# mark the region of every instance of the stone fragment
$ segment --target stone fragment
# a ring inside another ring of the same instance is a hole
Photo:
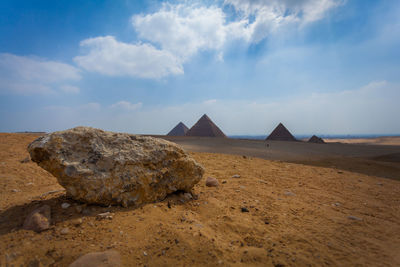
[[[126,206],[138,206],[142,204],[162,200],[169,194],[179,190],[190,192],[194,185],[200,181],[204,172],[203,168],[191,158],[177,144],[160,139],[121,133],[114,133],[88,127],[77,127],[69,130],[48,134],[37,139],[29,145],[28,150],[33,161],[56,177],[59,183],[66,189],[68,197],[88,203],[108,205],[119,204]]]
[[[217,187],[219,184],[217,179],[212,177],[208,177],[206,180],[206,186],[211,187]]]
[[[349,215],[351,216],[346,217],[351,220],[362,221],[362,218],[360,218],[355,216]]]
[[[241,207],[241,212],[249,212],[249,210],[245,207]]]
[[[113,214],[109,212],[104,212],[106,213],[101,213],[96,216],[96,217],[98,220],[107,219],[112,220],[113,216]]]
[[[75,261],[68,266],[70,267],[117,267],[121,266],[121,259],[120,254],[116,251],[112,250],[109,250],[109,251],[89,253],[80,257]]]
[[[233,178],[240,178],[241,176],[237,174],[236,174],[231,177]]]
[[[40,232],[46,230],[50,227],[51,213],[50,205],[49,207],[47,204],[36,209],[29,214],[25,220],[23,225],[23,229],[28,230],[32,230],[36,232]]]
[[[62,203],[61,207],[63,208],[61,209],[68,209],[71,205],[68,203]]]
[[[64,228],[59,232],[63,235],[65,235],[69,233],[69,228]]]

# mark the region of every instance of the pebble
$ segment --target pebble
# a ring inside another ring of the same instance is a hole
[[[16,189],[12,189],[11,192],[17,193],[15,192],[20,192],[20,190]]]
[[[113,218],[113,217],[112,213],[108,212],[104,212],[106,213],[101,213],[96,216],[97,219],[107,219],[112,220]]]
[[[237,174],[236,174],[231,177],[233,178],[240,178],[241,176]]]
[[[82,224],[83,222],[82,218],[78,218],[72,221],[72,223],[73,225],[78,226]]]
[[[65,235],[69,233],[69,228],[64,228],[59,232],[63,235]]]
[[[292,192],[290,191],[286,191],[285,190],[284,195],[289,196],[294,196],[296,195]]]
[[[71,204],[64,202],[66,203],[62,203],[61,205],[62,209],[66,209],[70,207],[71,205]]]
[[[143,254],[145,256],[147,256],[148,255],[146,251],[144,251]]]
[[[354,216],[351,215],[347,217],[348,219],[353,220],[362,221],[362,218],[361,218]]]
[[[249,212],[249,210],[245,207],[241,207],[241,212]]]
[[[82,213],[83,209],[83,207],[79,205],[75,207],[76,212],[78,213]]]
[[[206,186],[211,187],[217,187],[219,184],[217,179],[212,177],[207,177],[206,182]]]
[[[222,184],[226,184],[227,182],[228,181],[224,180],[223,179]]]

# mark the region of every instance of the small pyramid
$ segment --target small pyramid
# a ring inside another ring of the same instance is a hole
[[[307,141],[310,143],[326,144],[325,143],[325,142],[322,138],[318,137],[315,135],[314,135]]]
[[[212,137],[226,137],[226,136],[211,120],[205,113],[197,122],[195,125],[194,125],[187,131],[186,136],[193,136]]]
[[[185,136],[186,134],[189,129],[188,128],[184,123],[180,122],[166,135],[169,136]]]
[[[266,139],[266,140],[281,141],[297,141],[294,137],[281,122],[279,124],[271,133]]]

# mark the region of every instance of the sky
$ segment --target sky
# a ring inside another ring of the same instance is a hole
[[[377,134],[400,135],[400,0],[231,0],[207,1],[59,0],[26,1],[2,0],[0,6],[0,132],[31,131],[56,131],[84,125],[113,131],[143,134],[165,134],[181,121],[190,128],[205,112],[227,135],[268,135],[280,121],[295,135],[312,134]]]

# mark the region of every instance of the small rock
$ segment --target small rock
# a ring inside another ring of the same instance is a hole
[[[145,256],[147,256],[148,255],[146,251],[144,251],[143,254]]]
[[[32,182],[30,182],[26,184],[26,186],[30,186],[35,184]]]
[[[40,232],[46,230],[50,227],[51,213],[51,211],[50,206],[46,205],[43,206],[38,208],[33,211],[29,214],[25,220],[23,225],[23,229],[28,230],[32,230],[38,232]]]
[[[65,202],[66,203],[62,203],[61,205],[62,209],[66,209],[70,207],[71,205],[70,204]]]
[[[222,184],[226,184],[227,182],[228,181],[224,180],[223,179]]]
[[[120,255],[117,251],[111,250],[109,250],[109,251],[89,253],[79,258],[71,264],[70,263],[69,267],[83,267],[81,266],[90,267],[117,267],[121,266],[121,259]]]
[[[20,192],[20,190],[16,189],[12,189],[11,192],[17,193],[15,192]]]
[[[69,233],[69,228],[64,228],[59,232],[63,235],[65,235]]]
[[[78,218],[72,221],[72,223],[73,225],[78,226],[82,224],[83,222],[82,218]]]
[[[187,192],[183,194],[183,198],[188,201],[189,200],[193,199],[193,197],[191,193]]]
[[[284,194],[284,195],[289,196],[295,196],[295,194],[294,193],[289,191],[285,191]]]
[[[359,218],[355,216],[349,215],[351,216],[346,217],[351,220],[362,221],[362,218]]]
[[[342,205],[341,204],[341,203],[337,202],[333,204],[335,206],[337,207]]]
[[[212,177],[208,177],[206,180],[206,186],[211,187],[217,187],[219,184],[217,179]]]
[[[383,186],[383,183],[379,182],[378,181],[377,185]]]
[[[28,156],[22,160],[20,160],[20,163],[28,163],[30,161],[30,157]]]
[[[82,213],[83,209],[83,207],[79,205],[75,207],[76,212],[78,213]]]
[[[96,216],[96,218],[100,220],[103,219],[107,219],[112,220],[113,218],[113,214],[109,212],[104,212],[106,213],[101,213]]]
[[[231,177],[233,178],[240,178],[241,176],[237,174],[236,174]]]
[[[249,210],[245,207],[241,207],[241,212],[249,212]]]

